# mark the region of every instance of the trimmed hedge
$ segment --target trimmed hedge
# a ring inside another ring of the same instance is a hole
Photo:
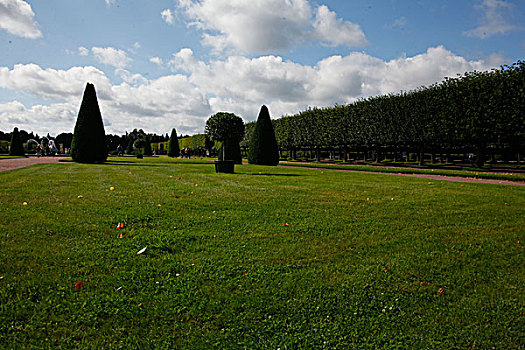
[[[80,108],[75,127],[71,147],[71,154],[73,161],[83,163],[90,163],[105,162],[107,159],[107,150],[104,126],[97,99],[95,88],[93,84],[87,83]]]

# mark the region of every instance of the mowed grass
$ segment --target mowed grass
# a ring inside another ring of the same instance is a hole
[[[249,348],[276,349],[419,348],[455,349],[516,348],[524,347],[524,277],[525,191],[524,187],[446,182],[386,175],[283,167],[236,166],[236,174],[216,174],[210,162],[174,160],[162,157],[142,160],[111,158],[109,164],[91,165],[70,163],[42,165],[0,173],[0,348]],[[125,223],[125,229],[117,230],[118,223]],[[81,280],[83,288],[74,287]]]

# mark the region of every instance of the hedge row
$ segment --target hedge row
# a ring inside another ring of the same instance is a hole
[[[366,152],[374,151],[379,160],[381,153],[401,151],[421,153],[475,153],[477,162],[483,164],[488,153],[507,154],[519,154],[525,147],[525,62],[520,62],[488,72],[472,72],[456,78],[447,78],[441,83],[411,91],[363,99],[348,105],[310,109],[291,116],[286,116],[273,121],[276,136],[280,150],[286,150],[294,154],[299,150],[329,150],[340,150],[346,155],[349,151]],[[255,123],[247,123],[244,141],[240,144],[244,148],[248,146]]]

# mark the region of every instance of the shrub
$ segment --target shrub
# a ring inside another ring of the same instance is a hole
[[[277,143],[274,130],[267,106],[262,105],[257,122],[253,131],[251,138],[248,155],[248,162],[252,164],[276,166],[279,162],[279,156]]]
[[[168,142],[168,146],[167,155],[170,157],[178,157],[180,154],[180,149],[177,135],[176,130],[174,127],[171,132],[171,135]]]
[[[224,142],[223,152],[223,160],[235,160],[227,158],[233,157],[233,152],[229,151],[228,148],[232,147],[236,144],[238,146],[244,135],[244,123],[242,119],[234,114],[223,112],[219,112],[212,116],[207,120],[205,129],[206,133],[210,138],[211,140]]]
[[[87,83],[80,108],[75,127],[71,147],[71,155],[74,162],[87,163],[104,162],[107,158],[107,151],[105,133],[103,122],[96,95],[94,84]]]
[[[19,131],[17,127],[15,127],[12,133],[10,147],[9,155],[14,156],[21,156],[25,155],[25,151],[21,140]]]

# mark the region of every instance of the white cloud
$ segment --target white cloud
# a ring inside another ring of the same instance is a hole
[[[141,47],[141,46],[139,42],[136,42],[133,44],[133,48],[136,50],[140,49]]]
[[[0,118],[3,128],[25,125],[24,129],[40,133],[72,131],[74,124],[72,117],[77,114],[86,81],[95,84],[101,110],[107,124],[106,133],[122,133],[133,128],[142,128],[148,132],[165,133],[175,126],[179,132],[191,134],[202,132],[207,118],[217,111],[229,111],[242,116],[245,121],[255,120],[262,104],[267,104],[273,117],[296,113],[310,106],[326,106],[349,103],[364,97],[407,90],[441,81],[444,77],[475,70],[481,71],[496,67],[503,63],[501,56],[493,55],[484,60],[470,61],[439,46],[412,57],[404,57],[387,61],[363,53],[355,52],[345,56],[333,56],[325,58],[314,65],[303,65],[274,56],[265,56],[254,58],[235,56],[205,62],[196,58],[191,49],[181,49],[167,63],[174,73],[152,80],[120,68],[115,72],[125,81],[118,85],[112,84],[103,72],[93,67],[76,67],[66,70],[43,69],[36,64],[16,65],[12,68],[0,67],[0,88],[29,93],[50,102],[48,106],[39,105],[26,107],[16,101],[0,104]],[[26,124],[15,125],[15,119]]]
[[[308,0],[262,0],[242,1],[220,0],[177,0],[179,8],[189,20],[188,25],[195,27],[203,32],[203,44],[212,47],[215,52],[219,52],[231,49],[237,52],[254,54],[268,53],[287,50],[293,47],[309,41],[320,41],[327,45],[334,46],[342,45],[351,46],[360,46],[366,43],[365,35],[357,24],[337,18],[336,14],[323,5],[313,10]]]
[[[33,18],[35,14],[32,9],[30,4],[22,0],[0,0],[0,29],[8,30],[11,34],[26,38],[35,39],[43,36],[42,34]]]
[[[330,46],[337,46],[341,45],[350,46],[364,46],[367,42],[365,35],[358,24],[357,24],[337,18],[335,12],[329,10],[327,6],[323,5],[318,7],[313,25],[314,27],[314,37]]]
[[[89,50],[86,48],[82,46],[78,48],[78,52],[80,56],[88,56],[89,54]]]
[[[111,47],[104,47],[106,48],[98,47],[92,47],[91,51],[97,60],[102,63],[108,65],[118,68],[122,68],[127,67],[131,60],[127,55],[125,51]]]
[[[402,16],[403,17],[396,18],[390,27],[393,28],[401,28],[406,26],[407,22],[407,21],[406,17]]]
[[[110,6],[115,3],[115,0],[105,0],[106,5],[109,6]]]
[[[518,27],[510,23],[507,18],[507,14],[512,12],[514,5],[504,0],[484,0],[475,7],[479,9],[483,12],[483,16],[479,20],[480,24],[479,26],[471,30],[464,32],[463,35],[470,37],[475,37],[483,39],[496,35],[500,35],[513,30],[518,29]]]
[[[162,59],[158,57],[152,57],[148,60],[151,62],[159,66],[163,66],[163,64],[164,64]]]
[[[161,14],[162,19],[168,24],[170,25],[174,23],[173,22],[174,18],[171,10],[170,9],[166,9],[162,11]]]

